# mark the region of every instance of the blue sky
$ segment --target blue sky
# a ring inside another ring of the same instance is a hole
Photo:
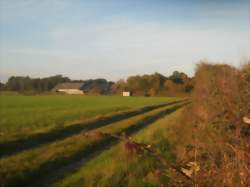
[[[192,75],[195,68],[195,64],[202,60],[231,64],[237,66],[241,65],[245,60],[250,58],[250,1],[240,0],[236,1],[226,0],[182,0],[79,0],[0,0],[0,80],[5,82],[10,75],[29,75],[33,77],[41,77],[58,74],[62,74],[74,79],[83,79],[103,77],[113,81],[131,75],[158,72],[168,75],[175,70],[183,71]]]

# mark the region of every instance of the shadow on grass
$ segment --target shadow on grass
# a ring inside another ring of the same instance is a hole
[[[1,143],[0,144],[0,158],[5,156],[9,156],[25,150],[31,149],[43,144],[48,143],[66,138],[79,133],[84,130],[87,131],[104,126],[106,126],[112,123],[125,119],[132,117],[136,115],[142,114],[155,109],[166,106],[179,103],[184,101],[176,101],[171,103],[149,106],[145,107],[135,110],[128,111],[119,113],[112,115],[95,119],[91,121],[81,123],[72,125],[58,129],[53,130],[46,133],[35,134],[24,138],[22,138],[12,141]]]
[[[49,186],[53,183],[83,166],[86,162],[98,155],[115,144],[119,143],[119,140],[112,137],[106,137],[96,142],[83,150],[80,150],[69,158],[60,158],[44,164],[37,170],[30,173],[23,173],[23,177],[19,178],[19,177],[14,179],[10,181],[12,183],[6,186],[25,186],[28,184],[39,187]],[[134,124],[130,126],[126,129],[119,133],[126,133],[127,135],[131,135],[148,126],[164,116],[173,112],[189,103],[187,102],[180,104],[164,110],[152,116],[148,116],[139,122]]]

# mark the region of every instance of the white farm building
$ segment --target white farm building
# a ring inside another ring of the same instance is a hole
[[[123,91],[122,93],[122,97],[123,96],[127,97],[132,95],[131,92],[127,91]]]
[[[57,85],[53,90],[53,91],[61,93],[69,94],[74,95],[84,95],[85,93],[83,87],[84,89],[84,83],[61,83]]]

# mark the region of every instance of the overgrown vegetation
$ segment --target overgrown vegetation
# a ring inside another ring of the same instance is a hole
[[[207,184],[221,186],[247,186],[249,183],[249,145],[249,129],[250,131],[249,125],[244,123],[243,118],[245,116],[249,116],[250,105],[249,104],[250,99],[249,95],[250,89],[250,70],[249,72],[250,63],[247,64],[240,69],[237,69],[228,65],[213,65],[205,63],[201,63],[197,67],[195,78],[196,83],[193,98],[192,117],[186,116],[188,122],[192,125],[193,137],[191,142],[193,154],[193,159],[201,165],[201,171],[194,176],[196,184],[203,186]]]

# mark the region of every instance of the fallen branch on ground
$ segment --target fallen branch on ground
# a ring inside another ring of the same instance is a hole
[[[170,168],[176,172],[180,174],[186,178],[194,183],[192,176],[193,171],[199,169],[199,167],[196,162],[195,165],[196,166],[198,167],[190,167],[190,165],[184,166],[183,167],[181,166],[175,165],[170,162],[163,156],[155,150],[153,148],[150,144],[139,143],[133,140],[132,137],[128,137],[124,134],[121,135],[117,134],[112,134],[99,132],[95,132],[96,136],[100,137],[112,137],[119,140],[124,141],[126,141],[125,145],[124,145],[127,150],[134,153],[141,153],[144,151],[148,152],[151,156],[157,160],[162,164],[163,168]],[[84,133],[84,136],[88,136],[86,137],[93,136],[93,135]],[[187,169],[186,168],[186,167],[190,168],[189,170]]]

